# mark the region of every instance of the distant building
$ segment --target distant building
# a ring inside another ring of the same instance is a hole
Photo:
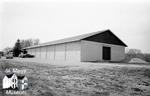
[[[82,35],[77,36],[69,38],[59,40],[41,44],[25,48],[28,52],[30,54],[35,55],[36,58],[41,58],[48,59],[54,61],[77,61],[81,62],[90,61],[122,61],[120,60],[124,59],[125,51],[125,47],[127,47],[127,45],[122,41],[114,34],[109,30],[103,30],[105,31],[100,31]]]

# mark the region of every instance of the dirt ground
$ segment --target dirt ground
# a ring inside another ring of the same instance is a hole
[[[7,68],[15,68],[27,70],[26,75],[29,81],[29,87],[26,91],[26,94],[21,96],[149,96],[150,96],[150,65],[138,65],[122,64],[124,65],[114,63],[106,64],[88,64],[88,63],[81,66],[79,64],[72,66],[74,65],[57,65],[47,64],[28,62],[24,62],[12,60],[7,60],[4,59],[0,60],[0,80],[2,81],[3,78],[5,74],[4,70]],[[11,96],[5,94],[3,89],[2,91],[2,83],[0,83],[0,96]],[[12,96],[19,96],[21,95],[11,95]],[[117,66],[120,65],[122,66]]]

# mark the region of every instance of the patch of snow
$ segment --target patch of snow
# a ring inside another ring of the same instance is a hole
[[[128,62],[131,63],[147,63],[147,62],[139,58],[133,58]]]

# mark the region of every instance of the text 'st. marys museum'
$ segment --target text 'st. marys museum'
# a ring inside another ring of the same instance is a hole
[[[59,40],[45,43],[34,46],[28,47],[25,49],[27,50],[29,54],[35,55],[36,58],[40,58],[47,59],[55,61],[82,61],[80,62],[87,61],[122,61],[120,60],[124,59],[125,51],[125,47],[127,47],[128,46],[115,35],[109,30],[103,30],[105,31],[100,31],[82,35],[77,36],[69,38]]]

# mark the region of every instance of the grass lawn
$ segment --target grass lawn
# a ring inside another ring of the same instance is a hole
[[[26,96],[150,96],[150,65],[139,67],[133,66],[135,67],[125,66],[116,66],[112,63],[113,66],[109,66],[101,67],[102,64],[95,66],[97,65],[89,66],[87,63],[87,67],[77,66],[62,66],[46,64],[42,64],[25,62],[21,62],[9,60],[0,60],[0,77],[1,81],[5,74],[4,71],[7,68],[14,68],[23,69],[27,70],[26,75],[29,81],[29,89],[26,90]],[[0,83],[0,96],[5,95],[2,93],[4,93],[2,89],[2,83]],[[19,95],[15,95],[13,96],[17,96]]]

